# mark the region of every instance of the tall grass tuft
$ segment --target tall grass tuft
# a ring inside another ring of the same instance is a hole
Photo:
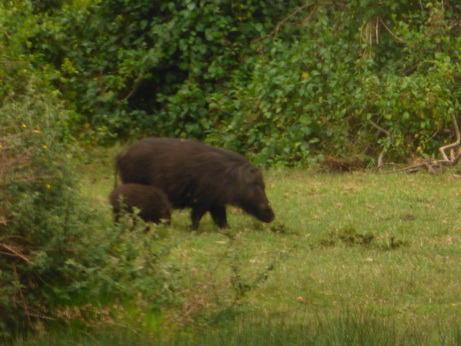
[[[171,338],[162,340],[164,344],[185,345],[306,345],[428,345],[459,345],[461,329],[454,320],[451,325],[441,327],[435,333],[433,330],[423,331],[417,326],[410,327],[400,324],[398,319],[375,312],[346,309],[336,314],[326,310],[303,314],[294,319],[292,315],[285,317],[281,314],[263,315],[257,313],[242,315],[216,326],[186,330]]]

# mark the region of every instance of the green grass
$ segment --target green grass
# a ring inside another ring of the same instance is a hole
[[[273,224],[263,224],[233,208],[228,209],[233,240],[216,228],[208,216],[204,218],[197,233],[189,232],[189,220],[187,211],[175,211],[167,235],[179,241],[168,260],[182,267],[183,302],[179,310],[165,311],[159,339],[159,327],[141,329],[141,335],[127,332],[134,341],[145,338],[157,343],[216,345],[302,344],[343,345],[426,344],[455,345],[461,343],[461,224],[459,216],[461,208],[461,180],[450,172],[438,175],[417,174],[411,175],[397,174],[379,175],[371,173],[335,174],[320,174],[309,171],[284,169],[266,172],[267,193],[277,215]],[[98,152],[92,161],[83,166],[82,192],[104,216],[103,225],[112,222],[107,197],[113,185],[112,156]],[[233,304],[236,292],[231,283],[236,269],[239,275],[238,282],[252,286],[237,303]],[[76,333],[71,339],[86,338],[83,344],[102,344],[107,335],[84,337]],[[106,344],[123,344],[126,335],[117,330]],[[261,273],[268,275],[265,280],[257,280]]]

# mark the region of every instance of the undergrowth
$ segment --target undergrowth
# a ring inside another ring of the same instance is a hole
[[[114,321],[123,314],[122,304],[129,304],[138,310],[156,311],[174,301],[174,293],[176,268],[163,265],[163,258],[167,256],[172,244],[157,242],[158,236],[140,237],[140,229],[130,233],[122,227],[102,223],[101,213],[90,205],[79,190],[79,179],[76,166],[81,153],[79,148],[69,135],[67,127],[68,114],[59,102],[50,95],[41,93],[36,80],[31,79],[23,91],[11,94],[0,108],[0,201],[0,330],[0,340],[8,340],[25,332],[44,329],[47,324],[78,320],[85,325],[103,320]]]

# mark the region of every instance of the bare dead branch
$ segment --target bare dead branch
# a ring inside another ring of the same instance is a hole
[[[277,36],[279,29],[294,16],[305,9],[314,5],[314,2],[310,2],[300,7],[299,7],[289,14],[279,22],[277,23],[275,27],[271,32],[266,35],[256,39],[255,42],[266,39],[267,38],[273,36]],[[308,16],[311,17],[311,15]]]
[[[29,325],[31,325],[30,313],[25,299],[21,287],[19,287],[19,293],[21,297],[23,306]],[[13,263],[13,273],[15,278],[17,282],[20,282],[18,273],[17,272],[16,265],[17,264]]]
[[[26,256],[19,251],[19,249],[15,249],[14,247],[4,243],[0,243],[0,246],[4,248],[5,250],[9,251],[8,253],[2,252],[0,253],[7,255],[16,257],[20,258],[28,263],[32,265],[34,265],[34,263]]]
[[[460,152],[459,147],[461,140],[460,132],[459,130],[459,126],[455,116],[453,112],[451,115],[451,119],[453,123],[455,130],[456,140],[455,142],[445,146],[439,148],[439,152],[440,152],[444,160],[449,161],[454,161],[458,158],[459,161]],[[447,149],[454,150],[452,149],[457,147],[458,148],[458,152],[455,157],[454,152],[451,152],[450,159],[448,159],[447,154],[446,156],[445,150],[449,150]]]
[[[135,81],[131,89],[126,96],[121,100],[126,101],[138,90],[138,89],[140,85],[141,85],[144,80],[144,76],[142,74],[138,76],[138,77]]]
[[[395,34],[390,29],[385,23],[382,19],[383,18],[379,17],[378,18],[379,21],[391,36],[398,41],[403,43],[404,41],[404,40],[400,38]]]
[[[413,173],[418,171],[422,169],[426,169],[430,173],[435,173],[437,169],[443,169],[447,167],[452,167],[456,165],[461,159],[461,150],[460,146],[461,142],[461,136],[458,123],[455,115],[452,112],[451,118],[454,128],[456,137],[456,141],[452,143],[445,146],[439,148],[439,151],[442,156],[442,160],[419,159],[417,163],[410,166],[395,170],[391,171],[383,172],[384,173],[391,173],[402,172]],[[381,131],[386,131],[374,123],[370,119],[370,123],[376,128]],[[449,155],[445,152],[449,149]],[[455,153],[455,149],[457,149],[456,155]]]
[[[392,140],[391,133],[373,121],[374,120],[369,119],[370,124],[374,127],[379,131],[383,133],[384,133],[387,138],[387,142],[390,144]],[[386,148],[383,148],[378,158],[378,162],[377,167],[379,172],[381,171],[384,164],[383,162],[384,158],[384,155]]]
[[[450,167],[454,165],[452,161],[438,160],[428,160],[420,159],[417,164],[410,165],[410,166],[397,169],[390,171],[380,172],[384,174],[395,173],[405,172],[403,173],[414,173],[422,169],[426,169],[430,173],[436,173],[436,169],[442,169],[448,167]]]

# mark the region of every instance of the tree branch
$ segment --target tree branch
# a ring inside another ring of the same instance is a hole
[[[455,130],[456,140],[455,142],[445,146],[439,148],[439,152],[440,152],[444,160],[449,161],[455,161],[456,159],[456,163],[459,159],[460,153],[459,147],[461,140],[461,138],[458,124],[455,116],[452,112],[451,117],[452,121],[454,125]],[[446,149],[451,149],[450,159],[449,160],[445,152]],[[456,147],[458,147],[458,152],[455,157],[452,149]]]
[[[379,131],[385,134],[387,138],[388,143],[390,144],[392,140],[390,132],[380,126],[372,120],[370,119],[368,119],[371,125],[377,129]],[[377,168],[378,166],[378,171],[380,172],[384,164],[383,161],[386,148],[383,148],[378,158],[378,163]]]
[[[459,162],[461,158],[461,150],[460,146],[461,140],[461,136],[458,123],[455,116],[452,112],[451,117],[454,128],[456,137],[456,141],[450,144],[440,147],[439,151],[442,156],[441,160],[420,159],[417,164],[397,170],[386,172],[385,173],[405,172],[410,173],[416,172],[422,169],[426,169],[430,173],[435,173],[435,168],[451,167],[455,166]],[[450,150],[449,158],[445,150]],[[457,147],[457,152],[455,155],[454,150]]]

